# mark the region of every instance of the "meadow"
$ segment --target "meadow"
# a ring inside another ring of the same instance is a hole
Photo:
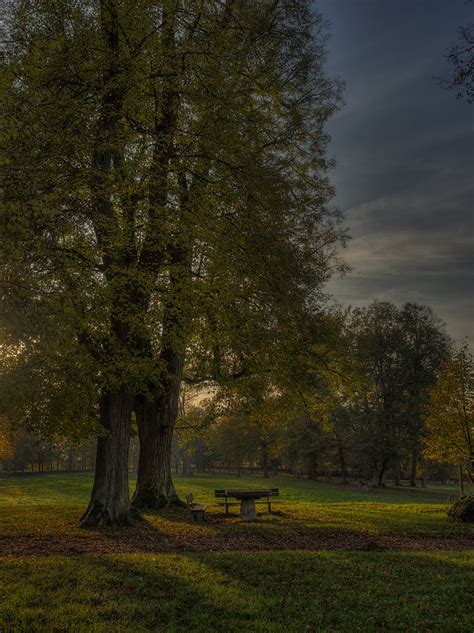
[[[92,480],[91,474],[53,474],[0,479],[0,630],[5,631],[306,631],[474,631],[472,600],[474,596],[474,527],[457,523],[445,513],[457,490],[446,485],[414,490],[405,487],[363,491],[352,485],[275,477],[264,484],[280,488],[280,501],[272,515],[261,514],[255,523],[242,522],[237,515],[226,517],[215,503],[214,488],[262,486],[262,477],[246,476],[238,478],[222,474],[175,478],[179,494],[192,491],[197,501],[208,504],[208,520],[203,524],[193,524],[186,509],[165,511],[143,517],[144,521],[129,529],[81,530],[77,524],[86,504]]]

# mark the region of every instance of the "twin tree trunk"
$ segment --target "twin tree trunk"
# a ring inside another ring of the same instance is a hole
[[[130,503],[128,483],[128,460],[130,436],[130,422],[134,399],[130,394],[119,392],[104,392],[101,397],[100,408],[100,422],[107,434],[98,438],[95,477],[89,505],[81,520],[81,527],[96,527],[112,525],[129,525],[136,515],[131,508]]]
[[[125,392],[105,393],[101,396],[100,411],[100,422],[107,434],[98,438],[95,477],[89,505],[81,520],[81,527],[97,527],[113,525],[128,525],[139,516],[138,509],[159,509],[164,507],[185,505],[179,499],[173,484],[171,470],[172,438],[178,411],[179,393],[183,363],[183,357],[176,360],[175,371],[167,384],[167,389],[149,401],[144,397],[137,399]],[[136,487],[131,506],[130,502],[128,480],[128,464],[131,414],[135,407],[140,443],[140,448]]]
[[[150,401],[143,398],[135,400],[132,396],[126,393],[104,393],[101,398],[100,417],[101,423],[107,434],[98,438],[95,477],[89,505],[81,520],[81,527],[97,527],[115,525],[128,525],[139,516],[138,509],[159,509],[164,507],[184,505],[179,499],[173,484],[171,470],[171,450],[173,431],[178,411],[179,385],[181,377],[180,373],[169,384],[170,389]],[[140,449],[136,488],[131,505],[129,496],[128,465],[131,414],[135,407],[140,443]]]

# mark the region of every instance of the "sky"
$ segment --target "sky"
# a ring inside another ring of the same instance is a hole
[[[429,305],[446,322],[448,331],[457,341],[474,338],[474,106],[458,100],[454,92],[442,89],[434,78],[450,71],[445,57],[460,25],[474,21],[474,5],[468,6],[464,0],[315,0],[316,6],[330,22],[328,72],[345,80],[345,106],[333,118],[327,128],[332,138],[328,153],[337,160],[330,177],[337,190],[336,203],[343,211],[351,239],[342,256],[353,269],[345,278],[332,280],[329,289],[341,304],[364,305],[375,299],[392,301],[397,304],[413,301]]]

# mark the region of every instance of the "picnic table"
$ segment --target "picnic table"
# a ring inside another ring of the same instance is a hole
[[[266,498],[266,500],[262,503],[267,503],[269,512],[271,512],[271,504],[270,497],[279,495],[279,490],[274,488],[268,488],[264,489],[240,489],[218,490],[215,491],[215,497],[224,497],[225,499],[226,514],[227,514],[229,505],[234,505],[227,502],[227,498],[234,498],[240,502],[240,514],[241,518],[252,521],[257,519],[256,507],[256,503],[259,499]]]

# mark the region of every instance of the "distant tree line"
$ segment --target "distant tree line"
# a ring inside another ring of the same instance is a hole
[[[428,307],[410,303],[398,308],[389,302],[376,302],[365,308],[335,310],[325,318],[325,346],[321,346],[321,331],[312,342],[308,332],[307,346],[281,363],[277,373],[264,372],[230,381],[226,384],[211,383],[205,388],[189,385],[181,390],[171,456],[174,472],[188,476],[205,471],[259,472],[265,477],[280,472],[311,479],[336,477],[345,483],[354,480],[381,487],[388,479],[398,485],[403,479],[413,486],[428,480],[473,479],[474,365],[467,345],[455,346],[447,335],[443,324]],[[0,461],[3,471],[85,470],[95,468],[94,439],[74,443],[67,439],[43,440],[20,427],[15,432],[3,417],[0,435]],[[138,461],[138,439],[135,432],[131,441],[129,468],[135,471]]]
[[[72,442],[66,438],[54,438],[45,439],[33,432],[20,428],[15,429],[9,421],[3,419],[0,423],[0,475],[30,473],[89,471],[95,470],[96,448],[96,442],[94,436],[77,442]],[[132,437],[130,446],[129,463],[130,470],[136,470],[138,458],[138,441],[136,437]]]
[[[296,367],[288,366],[286,370],[297,374],[282,376],[279,384],[252,380],[217,394],[223,399],[211,424],[206,426],[205,409],[200,410],[204,425],[194,437],[187,432],[181,436],[175,451],[176,464],[181,460],[185,473],[191,461],[198,469],[227,467],[239,472],[246,468],[257,469],[265,476],[278,470],[310,478],[338,476],[345,483],[350,477],[381,487],[388,478],[398,485],[403,478],[412,486],[429,478],[441,480],[455,477],[462,483],[464,477],[472,482],[474,470],[474,365],[467,345],[455,346],[447,335],[443,324],[428,307],[410,303],[398,308],[389,302],[376,302],[369,306],[333,314],[332,346],[329,352],[309,345],[301,354]],[[216,398],[209,401],[209,410],[216,409]]]

